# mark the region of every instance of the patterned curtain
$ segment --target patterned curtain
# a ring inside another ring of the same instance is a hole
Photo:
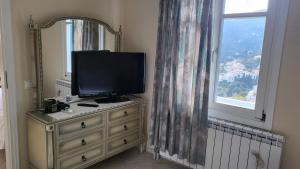
[[[99,24],[88,21],[83,21],[83,40],[82,46],[83,50],[99,50]]]
[[[212,17],[212,0],[160,0],[160,12],[158,34],[156,66],[153,101],[151,119],[150,143],[154,146],[157,159],[160,151],[167,151],[172,155],[177,154],[179,158],[185,159],[194,164],[204,165],[205,160],[207,136],[208,114],[208,101],[211,47]]]
[[[74,20],[73,23],[73,47],[75,51],[86,50],[99,50],[99,28],[100,30],[99,24],[88,21],[80,20]]]
[[[82,38],[83,34],[82,35],[83,20],[74,20],[72,21],[73,29],[73,39],[72,37],[73,43],[72,41],[73,46],[73,50],[76,51],[81,51],[82,49],[82,40],[83,42]]]

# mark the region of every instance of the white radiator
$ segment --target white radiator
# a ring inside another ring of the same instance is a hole
[[[56,90],[56,97],[67,96],[71,96],[71,82],[69,81],[58,79],[57,78],[55,86]]]
[[[283,137],[278,135],[273,134],[268,132],[238,125],[214,119],[210,119],[209,123],[208,138],[206,156],[206,162],[205,167],[198,165],[189,164],[186,160],[178,159],[176,155],[171,157],[168,153],[161,152],[160,155],[164,158],[184,165],[194,169],[279,169],[280,167],[281,156],[283,143],[285,142]]]

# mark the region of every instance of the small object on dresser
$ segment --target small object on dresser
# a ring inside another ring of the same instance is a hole
[[[45,99],[43,104],[44,106],[44,112],[47,113],[52,113],[57,111],[57,101],[54,99]]]
[[[58,112],[62,110],[66,110],[66,109],[70,108],[70,105],[67,104],[63,102],[58,101],[54,99],[45,99],[44,102],[44,112],[47,113],[53,113]]]
[[[57,101],[57,107],[58,111],[65,110],[69,109],[70,107],[70,105],[63,102]]]
[[[83,107],[97,107],[100,105],[96,104],[83,103],[79,103],[76,105]]]

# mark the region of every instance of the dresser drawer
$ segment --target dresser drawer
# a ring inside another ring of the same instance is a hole
[[[97,160],[104,157],[104,146],[99,146],[101,147],[94,148],[82,153],[77,154],[70,157],[65,158],[61,159],[58,160],[58,168],[61,169],[72,169],[83,168],[83,166],[89,163],[91,163],[95,160]]]
[[[78,137],[72,138],[68,140],[64,140],[58,143],[58,150],[59,154],[61,154],[74,150],[82,148],[85,148],[91,145],[95,145],[95,144],[103,142],[104,138],[104,131],[105,130],[101,129],[99,131],[88,134]]]
[[[134,119],[136,120],[131,120],[127,122],[124,123],[111,126],[108,127],[107,134],[108,137],[112,137],[124,134],[135,130],[138,129],[139,125],[139,119]]]
[[[125,108],[121,110],[113,111],[109,112],[108,115],[108,120],[109,122],[113,122],[119,120],[121,120],[129,118],[137,117],[138,115],[139,107],[137,106],[133,106],[131,107]]]
[[[139,134],[137,133],[135,133],[130,135],[122,137],[121,138],[110,141],[107,144],[107,152],[108,154],[113,153],[117,151],[121,151],[125,150],[128,146],[130,146],[134,144],[137,144],[139,141]]]
[[[99,114],[99,115],[86,118],[84,118],[73,120],[71,121],[58,124],[58,131],[59,136],[60,136],[73,133],[76,132],[78,132],[93,128],[102,126],[103,124],[104,126],[104,119],[103,114]]]

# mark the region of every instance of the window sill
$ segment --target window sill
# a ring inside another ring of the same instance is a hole
[[[272,128],[272,119],[271,121],[268,117],[265,122],[258,119],[252,118],[248,118],[242,117],[232,113],[227,113],[218,111],[211,109],[209,109],[208,116],[209,114],[209,118],[215,118],[241,124],[244,125],[250,126],[256,128],[258,128],[266,130],[271,130]]]

